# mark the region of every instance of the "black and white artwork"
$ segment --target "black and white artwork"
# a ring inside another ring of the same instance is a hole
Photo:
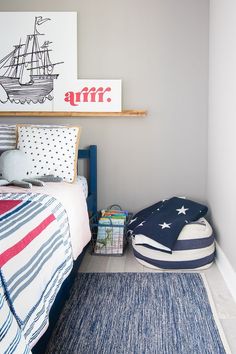
[[[0,111],[53,111],[54,89],[55,81],[60,81],[62,85],[77,77],[77,14],[73,12],[21,12],[0,12],[0,31],[1,35],[0,56]]]

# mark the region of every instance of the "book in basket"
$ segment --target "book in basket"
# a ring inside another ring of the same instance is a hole
[[[123,254],[124,233],[124,229],[126,218],[124,214],[117,215],[117,214],[107,216],[103,216],[99,219],[98,226],[97,238],[94,250],[94,253],[101,254]]]

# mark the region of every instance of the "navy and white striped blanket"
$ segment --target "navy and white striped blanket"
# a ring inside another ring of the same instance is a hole
[[[0,279],[0,353],[3,354],[17,353],[18,354],[30,354],[31,352],[29,347],[26,343],[24,336],[21,331],[11,311],[5,298],[4,292]]]
[[[8,304],[28,345],[32,347],[48,326],[48,315],[52,304],[58,292],[61,285],[72,269],[73,263],[68,220],[66,212],[60,202],[51,196],[33,193],[28,194],[20,193],[0,194],[0,273],[1,279]]]
[[[207,213],[208,208],[204,205],[198,203],[184,198],[173,197],[167,200],[161,201],[141,211],[135,215],[128,226],[128,232],[133,236],[141,234],[146,236],[151,239],[154,240],[157,246],[156,248],[166,252],[172,252],[177,239],[184,226],[190,222],[196,221]]]

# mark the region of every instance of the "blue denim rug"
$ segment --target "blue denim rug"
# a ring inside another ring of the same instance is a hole
[[[196,273],[79,273],[74,285],[70,298],[67,303],[59,320],[48,348],[47,354],[193,354],[222,354],[226,353],[219,331],[215,322],[205,286],[201,275]]]

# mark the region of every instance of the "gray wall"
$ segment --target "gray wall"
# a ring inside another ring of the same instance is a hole
[[[147,109],[149,113],[146,118],[82,118],[78,119],[18,118],[1,118],[1,122],[60,123],[79,123],[83,128],[81,145],[98,144],[99,162],[98,176],[99,180],[99,206],[104,207],[114,202],[119,203],[126,208],[135,211],[160,199],[174,195],[185,195],[198,200],[205,200],[206,187],[208,79],[208,0],[101,0],[97,1],[87,0],[41,0],[40,2],[11,0],[0,3],[0,11],[78,11],[78,72],[80,78],[121,78],[123,82],[123,109]]]
[[[209,130],[208,149],[209,153],[208,162],[208,175],[207,194],[208,200],[212,213],[212,218],[217,234],[218,243],[227,257],[236,272],[235,246],[236,248],[235,227],[236,205],[235,199],[236,197],[236,164],[235,160],[236,142],[235,136],[236,128],[236,65],[236,49],[235,45],[236,31],[236,4],[235,0],[211,0],[210,5],[210,66],[209,89]]]

